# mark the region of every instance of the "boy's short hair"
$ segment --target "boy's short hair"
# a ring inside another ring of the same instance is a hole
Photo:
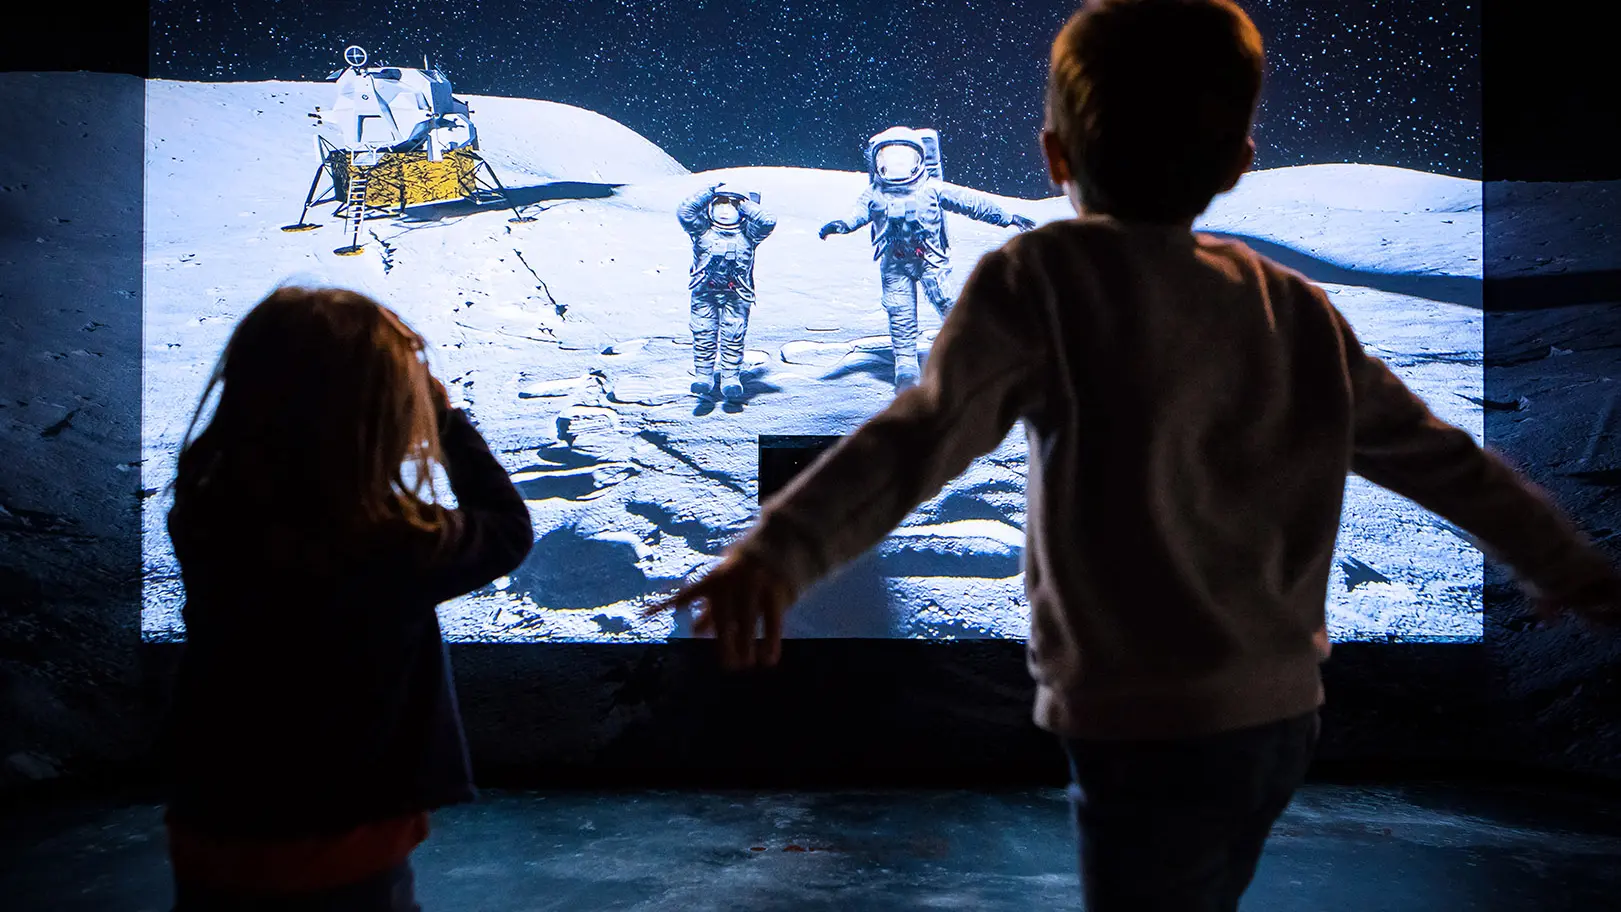
[[[1086,209],[1124,219],[1173,222],[1198,216],[1230,178],[1249,136],[1261,87],[1263,61],[1261,37],[1249,17],[1232,0],[1088,0],[1065,25],[1053,43],[1046,103],[1048,128],[1058,135]]]

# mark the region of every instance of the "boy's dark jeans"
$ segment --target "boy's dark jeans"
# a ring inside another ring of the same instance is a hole
[[[271,895],[250,895],[220,891],[181,882],[176,884],[176,902],[173,912],[302,912],[422,912],[414,897],[414,873],[408,861],[359,883],[311,894],[281,896]]]
[[[1271,828],[1304,778],[1320,733],[1318,713],[1313,713],[1253,728],[1196,738],[1165,741],[1066,741],[1074,781],[1069,789],[1078,836],[1082,888],[1087,912],[1233,912],[1252,878]]]

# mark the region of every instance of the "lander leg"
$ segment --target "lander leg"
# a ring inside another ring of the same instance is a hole
[[[515,215],[509,221],[513,223],[527,223],[535,221],[534,217],[523,215],[511,198],[488,162],[480,156],[474,155],[478,162],[478,168],[488,175],[489,179],[494,185],[493,189],[497,192],[512,210]],[[478,172],[475,171],[475,179]]]
[[[327,164],[324,159],[318,168],[312,181],[298,221],[293,224],[282,226],[281,230],[288,232],[298,232],[312,230],[319,227],[319,225],[305,222],[308,212],[316,197],[316,193],[322,175],[327,169]]]

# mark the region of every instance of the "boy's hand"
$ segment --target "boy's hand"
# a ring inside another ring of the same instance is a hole
[[[1621,627],[1621,575],[1612,572],[1558,598],[1539,598],[1534,602],[1536,613],[1544,622],[1553,623],[1563,619],[1565,614],[1573,614],[1590,625],[1616,628]]]
[[[647,609],[644,616],[687,607],[703,601],[706,609],[694,619],[694,633],[714,635],[719,646],[722,665],[729,669],[776,665],[779,659],[782,636],[782,617],[793,601],[791,587],[775,570],[756,558],[735,551],[709,574],[683,588],[668,599]]]

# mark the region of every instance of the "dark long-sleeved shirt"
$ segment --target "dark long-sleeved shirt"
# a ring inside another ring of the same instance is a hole
[[[177,505],[170,515],[170,529],[185,586],[187,635],[165,739],[172,779],[171,817],[190,828],[229,837],[284,839],[334,832],[470,799],[474,795],[467,750],[435,608],[439,603],[477,589],[519,566],[534,539],[527,507],[497,459],[462,411],[449,411],[442,422],[440,447],[457,505],[444,546],[436,549],[421,532],[379,533],[375,541],[344,543],[344,557],[329,559],[321,548],[268,547],[277,517],[233,517],[231,506],[206,497],[207,507]]]
[[[1259,724],[1312,710],[1323,699],[1318,665],[1328,654],[1324,607],[1347,474],[1353,471],[1450,519],[1547,593],[1570,592],[1609,566],[1546,497],[1463,431],[1440,421],[1382,362],[1369,355],[1321,289],[1243,246],[1173,228],[1085,218],[1053,223],[1018,237],[980,261],[932,347],[923,381],[831,450],[764,507],[758,526],[737,546],[778,567],[798,590],[867,549],[1023,420],[1029,441],[1025,573],[1031,616],[1028,664],[1039,687],[1034,716],[1041,726],[1069,736],[1115,738],[1190,736]]]

